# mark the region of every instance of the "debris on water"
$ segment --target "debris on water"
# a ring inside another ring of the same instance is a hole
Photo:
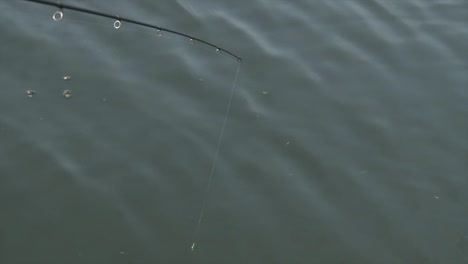
[[[67,81],[71,80],[71,76],[65,76],[64,75],[63,80]]]
[[[287,147],[290,143],[290,141],[287,141],[285,144]]]
[[[437,196],[434,196],[435,199],[439,199],[441,197]]]
[[[31,97],[37,93],[33,90],[26,90],[26,95],[29,97]]]
[[[264,95],[268,95],[270,93],[267,91],[262,91],[263,96]]]
[[[63,94],[64,98],[69,99],[72,97],[71,91],[69,90],[64,90]]]
[[[125,253],[125,251],[120,251],[119,253],[122,255],[126,254]]]

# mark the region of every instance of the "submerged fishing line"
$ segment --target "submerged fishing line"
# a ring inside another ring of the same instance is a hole
[[[225,110],[224,117],[217,143],[206,186],[201,208],[198,216],[198,220],[193,234],[191,246],[190,245],[191,251],[195,250],[196,243],[198,240],[198,234],[202,223],[211,187],[215,173],[216,166],[224,135],[225,130],[229,116],[232,103],[236,88],[242,60],[240,57],[229,51],[207,41],[173,30],[119,16],[105,13],[97,11],[69,5],[61,3],[57,3],[41,0],[24,0],[24,1],[58,7],[60,9],[52,15],[53,20],[58,22],[65,18],[64,17],[63,9],[67,9],[98,16],[115,19],[115,21],[113,25],[115,29],[120,29],[122,25],[122,22],[125,22],[150,28],[156,29],[156,36],[162,36],[162,32],[166,32],[187,38],[189,39],[190,43],[200,42],[210,47],[215,48],[216,53],[223,52],[236,59],[238,63],[237,69],[235,75],[231,89],[229,99]],[[67,90],[63,93],[66,98],[71,98],[71,92]],[[31,96],[36,92],[27,90],[28,96]],[[71,77],[66,76],[63,80],[67,80]]]

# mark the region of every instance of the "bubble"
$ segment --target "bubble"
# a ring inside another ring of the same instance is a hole
[[[64,98],[69,99],[73,98],[72,97],[72,94],[70,90],[64,90],[63,93]]]
[[[33,90],[26,90],[26,95],[29,97],[31,97],[37,93]]]
[[[157,30],[156,33],[157,36],[160,37],[164,34],[163,33],[161,30]]]
[[[63,80],[67,81],[70,80],[71,80],[71,76],[63,76]]]

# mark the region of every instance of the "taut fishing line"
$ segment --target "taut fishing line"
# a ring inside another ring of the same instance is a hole
[[[223,119],[217,141],[213,158],[211,164],[201,206],[194,231],[189,246],[191,251],[194,251],[198,241],[200,228],[204,217],[211,187],[215,174],[216,167],[225,132],[225,130],[229,117],[230,111],[238,80],[242,60],[239,56],[228,50],[212,43],[190,35],[177,31],[151,24],[120,16],[66,4],[58,2],[54,2],[39,0],[22,0],[25,1],[59,8],[53,13],[51,17],[54,21],[59,22],[67,18],[64,10],[70,10],[95,16],[106,18],[114,19],[113,26],[116,29],[121,29],[127,23],[148,28],[155,30],[154,35],[158,37],[162,36],[164,32],[188,39],[190,44],[199,43],[214,50],[216,54],[222,53],[236,60],[237,62],[237,67],[231,89],[229,95],[227,104],[224,111]],[[32,92],[27,95],[32,97]]]

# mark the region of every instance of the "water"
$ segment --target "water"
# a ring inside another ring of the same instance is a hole
[[[0,263],[430,263],[468,263],[468,126],[465,119],[468,113],[468,1],[378,1],[336,0],[323,2],[298,1],[237,3],[232,1],[115,2],[109,1],[70,3],[171,28],[205,39],[236,53],[244,59],[210,190],[206,187],[237,63],[210,49],[166,33],[159,37],[153,32],[123,23],[116,31],[111,20],[65,11],[65,19],[59,23],[52,21],[53,8],[20,1],[0,2],[0,77],[2,89],[0,105]],[[194,233],[205,196],[208,200],[198,233]],[[69,89],[74,97],[68,100],[61,93]],[[37,92],[30,98],[25,93],[29,88]],[[189,247],[196,241],[194,252]]]

